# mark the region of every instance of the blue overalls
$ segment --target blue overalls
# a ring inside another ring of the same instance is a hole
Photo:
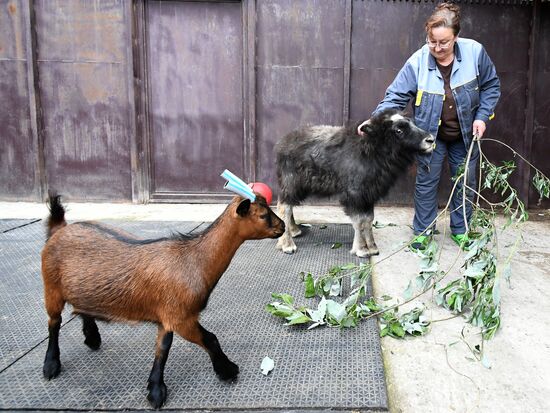
[[[494,109],[500,96],[500,83],[494,65],[481,44],[471,39],[458,38],[454,47],[455,58],[451,72],[450,85],[454,97],[463,140],[449,143],[436,139],[436,149],[430,154],[417,156],[417,174],[414,198],[415,206],[415,215],[413,223],[414,234],[418,234],[427,229],[437,216],[437,191],[444,158],[448,155],[451,176],[455,175],[459,166],[465,159],[472,140],[473,120],[481,120],[487,123],[493,116]],[[373,113],[389,108],[404,110],[408,103],[414,98],[414,119],[417,126],[437,136],[444,99],[444,84],[442,76],[437,67],[435,58],[430,54],[428,46],[425,45],[410,57],[386,91],[385,96]],[[462,184],[459,183],[452,197],[450,208],[451,234],[463,234],[466,229],[462,207]],[[468,186],[475,188],[476,167],[479,155],[477,146],[474,146],[468,174]],[[466,216],[469,221],[472,212],[471,204],[467,201]]]

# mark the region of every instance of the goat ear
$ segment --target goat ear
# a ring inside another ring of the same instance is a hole
[[[239,216],[243,217],[247,215],[250,209],[251,202],[249,199],[245,199],[241,201],[237,207],[236,211]]]

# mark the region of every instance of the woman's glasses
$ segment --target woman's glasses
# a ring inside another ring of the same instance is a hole
[[[430,40],[427,36],[426,38],[426,42],[429,48],[435,49],[438,45],[440,49],[447,49],[452,46],[453,42],[453,39],[438,42]]]

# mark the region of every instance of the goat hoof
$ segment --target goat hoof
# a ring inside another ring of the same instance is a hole
[[[292,240],[292,239],[279,238],[279,240],[277,243],[276,248],[283,251],[284,253],[288,254],[292,254],[298,249]]]
[[[351,250],[350,252],[351,254],[355,254],[358,257],[363,258],[367,258],[371,256],[372,255],[370,251],[366,249],[360,249],[356,250]]]
[[[44,362],[43,369],[43,373],[44,377],[48,380],[50,380],[58,376],[60,372],[61,366],[59,360],[48,360]]]
[[[234,381],[237,377],[239,373],[239,366],[229,360],[226,361],[215,366],[215,371],[221,380],[226,381]]]
[[[348,252],[352,255],[357,255],[358,252],[363,252],[367,251],[367,249],[366,245],[365,245],[358,247],[352,246],[352,249]]]
[[[95,337],[86,337],[85,341],[84,342],[91,350],[95,350],[94,351],[99,349],[101,345],[101,338],[99,335]]]
[[[378,248],[371,248],[373,249],[369,249],[369,251],[370,255],[374,256],[375,255],[379,255],[379,251]]]
[[[167,386],[163,383],[154,383],[150,382],[148,385],[149,394],[148,392],[147,398],[149,402],[154,409],[159,409],[163,405],[166,400],[167,396]]]

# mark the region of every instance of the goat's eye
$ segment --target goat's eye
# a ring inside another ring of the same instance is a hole
[[[261,215],[260,216],[261,219],[266,220],[269,227],[273,226],[272,225],[272,221],[271,216],[268,211],[268,213]]]
[[[401,136],[403,134],[403,130],[402,129],[396,128],[395,131],[398,136]]]

